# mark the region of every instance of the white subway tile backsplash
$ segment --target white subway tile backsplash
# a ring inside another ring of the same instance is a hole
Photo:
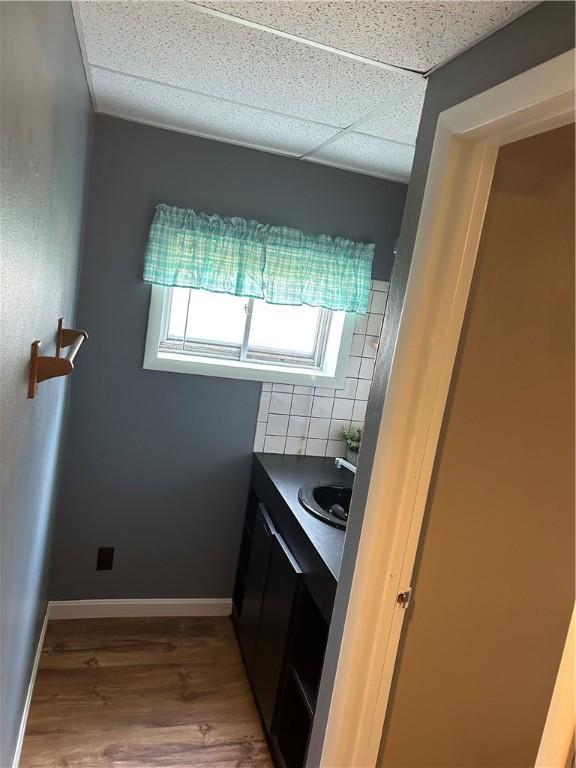
[[[266,427],[266,422],[259,422],[256,426],[255,440],[254,445],[254,451],[259,452],[263,450],[264,446]]]
[[[384,317],[382,314],[374,313],[370,313],[368,317],[368,321],[367,326],[366,333],[370,335],[374,335],[379,336],[382,330],[383,318]]]
[[[330,423],[329,433],[328,435],[329,439],[337,440],[341,440],[341,435],[342,431],[350,427],[350,419],[332,419]]]
[[[352,418],[357,421],[363,421],[365,417],[366,409],[367,405],[367,401],[361,401],[359,400],[354,402],[352,414]]]
[[[306,449],[305,451],[306,455],[319,456],[325,456],[326,452],[327,440],[325,439],[312,439],[308,438],[306,442]]]
[[[311,411],[313,397],[310,395],[293,395],[290,413],[294,415],[309,416]]]
[[[288,422],[289,418],[288,415],[270,414],[268,420],[266,427],[266,435],[281,435],[286,436],[288,429]]]
[[[353,335],[351,347],[350,354],[353,355],[361,356],[364,345],[365,338],[364,334],[354,333]]]
[[[316,417],[331,418],[334,401],[334,398],[321,397],[315,395],[313,399],[312,416]]]
[[[328,438],[329,429],[330,423],[330,419],[326,418],[311,418],[310,423],[308,434],[308,438]]]
[[[284,453],[288,454],[297,455],[304,455],[306,446],[306,441],[305,437],[287,437],[285,445]]]
[[[266,436],[264,444],[264,452],[269,453],[284,453],[286,438],[283,436]]]
[[[360,379],[372,379],[374,371],[375,363],[375,359],[367,358],[362,358],[360,367],[359,376]]]
[[[345,385],[343,388],[336,391],[336,396],[341,398],[354,399],[356,395],[356,392],[358,379],[349,377],[345,378]]]
[[[330,440],[330,438],[327,442],[326,451],[326,456],[331,457],[344,457],[346,453],[346,448],[344,442],[340,440]]]
[[[334,388],[316,387],[315,386],[314,391],[314,395],[321,397],[334,397],[336,391]]]
[[[294,394],[313,394],[314,390],[314,387],[312,386],[295,385],[294,388]]]
[[[293,395],[289,394],[275,392],[273,391],[271,395],[270,402],[269,412],[273,414],[289,414]]]
[[[350,356],[348,366],[347,372],[346,376],[351,377],[358,378],[359,376],[360,365],[361,361],[361,357],[354,356]]]
[[[307,436],[310,420],[308,417],[300,416],[290,416],[288,426],[288,436],[291,437],[304,438]]]
[[[363,353],[363,357],[375,358],[377,350],[379,338],[376,336],[371,336],[367,335],[365,338]]]
[[[332,413],[332,418],[337,419],[351,419],[353,408],[354,402],[355,401],[341,398],[336,398],[334,402],[334,407]]]
[[[268,417],[269,409],[271,398],[271,392],[262,392],[261,395],[260,402],[257,419],[258,422],[266,422]]]
[[[373,280],[370,295],[368,315],[356,317],[354,330],[344,386],[339,388],[263,383],[257,420],[254,449],[263,452],[336,457],[346,455],[346,446],[341,437],[342,430],[350,428],[363,428],[379,340],[382,329],[388,294],[388,282]]]
[[[354,333],[362,334],[366,333],[367,324],[368,320],[368,315],[362,315],[356,317],[355,324]]]
[[[363,400],[368,400],[370,390],[372,382],[372,379],[359,379],[357,384],[356,395],[356,400],[362,401]]]
[[[370,306],[370,313],[377,313],[384,314],[386,306],[387,298],[387,292],[381,292],[375,291],[372,295]]]

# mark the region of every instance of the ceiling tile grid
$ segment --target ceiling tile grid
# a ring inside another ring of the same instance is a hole
[[[359,54],[378,61],[424,73],[444,60],[476,42],[482,37],[536,3],[519,0],[477,0],[437,2],[403,0],[399,2],[380,2],[376,0],[348,0],[313,2],[302,0],[274,0],[270,2],[253,2],[241,0],[214,0],[206,2],[199,4],[285,32]]]
[[[371,175],[383,176],[394,180],[403,181],[407,180],[409,176],[414,154],[414,146],[393,142],[356,132],[348,132],[332,143],[312,154],[307,159],[361,172]]]
[[[203,136],[296,156],[302,156],[339,132],[338,128],[304,121],[299,119],[177,89],[100,69],[92,68],[92,78],[96,93],[98,111],[105,113],[160,126],[165,126]]]
[[[375,102],[388,100],[409,87],[415,80],[410,73],[385,71],[324,51],[198,12],[187,2],[90,2],[82,4],[81,9],[87,53],[91,64],[189,89],[207,95],[221,97],[300,118],[344,128],[374,107]]]
[[[397,180],[408,181],[427,81],[421,74],[532,6],[533,2],[485,0],[462,2],[384,2],[380,0],[345,0],[310,2],[303,0],[244,1],[216,0],[200,3],[176,0],[83,1],[74,3],[75,16],[96,110],[107,114]]]
[[[415,145],[426,89],[427,81],[423,79],[409,90],[406,96],[401,96],[396,102],[373,117],[367,119],[356,126],[357,131],[395,141]]]

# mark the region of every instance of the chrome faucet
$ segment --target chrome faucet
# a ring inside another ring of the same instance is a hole
[[[342,458],[335,458],[335,466],[338,470],[344,468],[350,470],[354,474],[356,474],[357,467],[350,462]]]

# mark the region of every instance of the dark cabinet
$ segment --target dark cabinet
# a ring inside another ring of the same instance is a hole
[[[294,603],[301,574],[301,570],[281,537],[277,534],[272,545],[266,590],[263,598],[259,626],[251,672],[252,685],[266,728],[271,730],[277,693],[280,681]]]
[[[307,588],[304,585],[300,592],[293,620],[290,645],[286,656],[284,682],[277,698],[275,716],[272,731],[274,741],[281,756],[283,768],[302,768],[305,762],[308,743],[313,722],[328,633],[328,625]]]
[[[281,768],[303,768],[314,714],[329,625],[305,583],[306,577],[285,540],[252,486],[247,508],[234,590],[233,619],[245,664],[270,745],[275,764]],[[272,504],[274,518],[277,511]]]
[[[301,570],[282,538],[277,532],[263,504],[258,504],[252,532],[244,531],[251,538],[251,547],[245,574],[236,577],[243,580],[243,599],[236,616],[237,632],[242,652],[261,714],[267,729],[271,729],[277,693],[281,676],[293,607],[296,596]]]
[[[273,541],[275,532],[271,521],[263,505],[259,504],[252,534],[252,542],[247,569],[244,579],[244,589],[242,605],[238,620],[238,636],[245,663],[250,672],[259,627],[261,609],[267,582],[269,564]]]

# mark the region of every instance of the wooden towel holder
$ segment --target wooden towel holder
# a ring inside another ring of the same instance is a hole
[[[74,370],[74,359],[81,345],[88,336],[85,331],[74,329],[67,329],[63,327],[63,317],[58,320],[58,327],[56,341],[56,356],[44,356],[39,354],[41,342],[37,340],[32,343],[29,378],[28,399],[34,399],[39,383],[50,378],[68,375]],[[64,347],[69,347],[66,356],[62,357],[61,352]]]

